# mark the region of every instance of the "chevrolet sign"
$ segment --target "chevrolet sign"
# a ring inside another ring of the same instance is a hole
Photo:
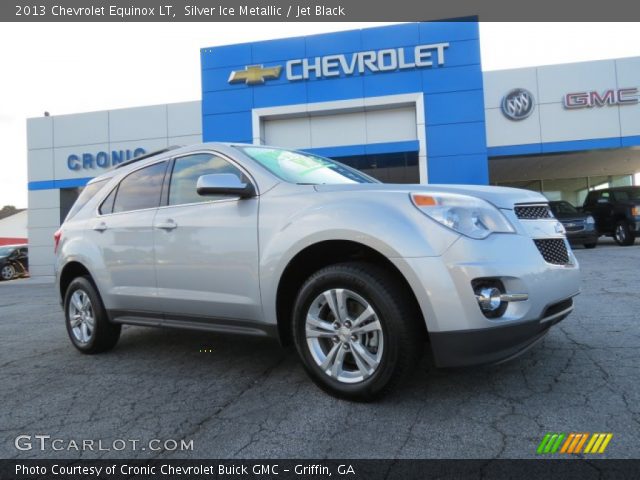
[[[348,54],[337,54],[311,58],[295,59],[287,61],[285,67],[287,81],[298,81],[303,80],[355,75],[367,72],[383,72],[430,67],[436,64],[441,67],[445,62],[444,50],[449,47],[449,43],[437,43],[439,44],[420,45],[413,48],[413,61],[408,60],[409,56],[404,48],[385,49],[374,51],[365,51]],[[249,85],[262,84],[266,80],[279,78],[282,66],[264,67],[260,65],[251,65],[242,70],[232,71],[228,83],[244,82]]]

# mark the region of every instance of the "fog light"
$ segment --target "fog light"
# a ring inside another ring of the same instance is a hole
[[[505,312],[508,305],[508,300],[504,299],[505,289],[503,282],[498,278],[478,278],[471,281],[473,291],[475,295],[479,308],[484,316],[491,319],[500,318]]]
[[[478,278],[471,282],[474,293],[480,309],[485,317],[493,319],[501,317],[505,314],[509,303],[527,301],[529,297],[527,293],[506,293],[504,285],[499,278]]]
[[[502,292],[498,288],[492,287],[486,287],[480,289],[476,293],[476,297],[482,311],[485,312],[493,312],[499,309],[501,305],[502,300],[501,299]]]

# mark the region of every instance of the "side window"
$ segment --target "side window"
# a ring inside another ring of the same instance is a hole
[[[102,203],[99,208],[99,213],[103,215],[112,213],[114,205],[116,193],[118,188],[116,185],[112,190],[107,197]]]
[[[150,208],[158,207],[160,203],[162,188],[167,162],[166,161],[151,165],[131,173],[120,182],[113,206],[113,213]]]
[[[619,203],[625,203],[630,201],[630,197],[629,192],[625,191],[616,191],[611,193],[613,193],[614,200]]]
[[[248,181],[245,175],[236,167],[224,159],[213,154],[196,154],[187,156],[176,158],[174,165],[169,188],[169,205],[176,205],[192,203],[204,202],[221,198],[229,198],[222,195],[220,197],[212,196],[201,197],[196,191],[197,181],[200,176],[208,174],[214,174],[227,173],[234,174],[244,181]]]

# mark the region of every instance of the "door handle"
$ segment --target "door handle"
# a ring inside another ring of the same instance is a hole
[[[156,228],[169,231],[174,229],[177,228],[177,224],[174,220],[170,219],[166,220],[168,221],[158,223],[156,224]]]
[[[100,232],[104,232],[108,228],[105,222],[100,222],[100,223],[93,226],[93,230]]]

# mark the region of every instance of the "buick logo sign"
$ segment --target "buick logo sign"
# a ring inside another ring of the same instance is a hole
[[[525,89],[519,88],[510,91],[502,98],[501,109],[504,115],[511,120],[517,121],[522,120],[530,116],[534,109],[534,98],[531,92]]]

